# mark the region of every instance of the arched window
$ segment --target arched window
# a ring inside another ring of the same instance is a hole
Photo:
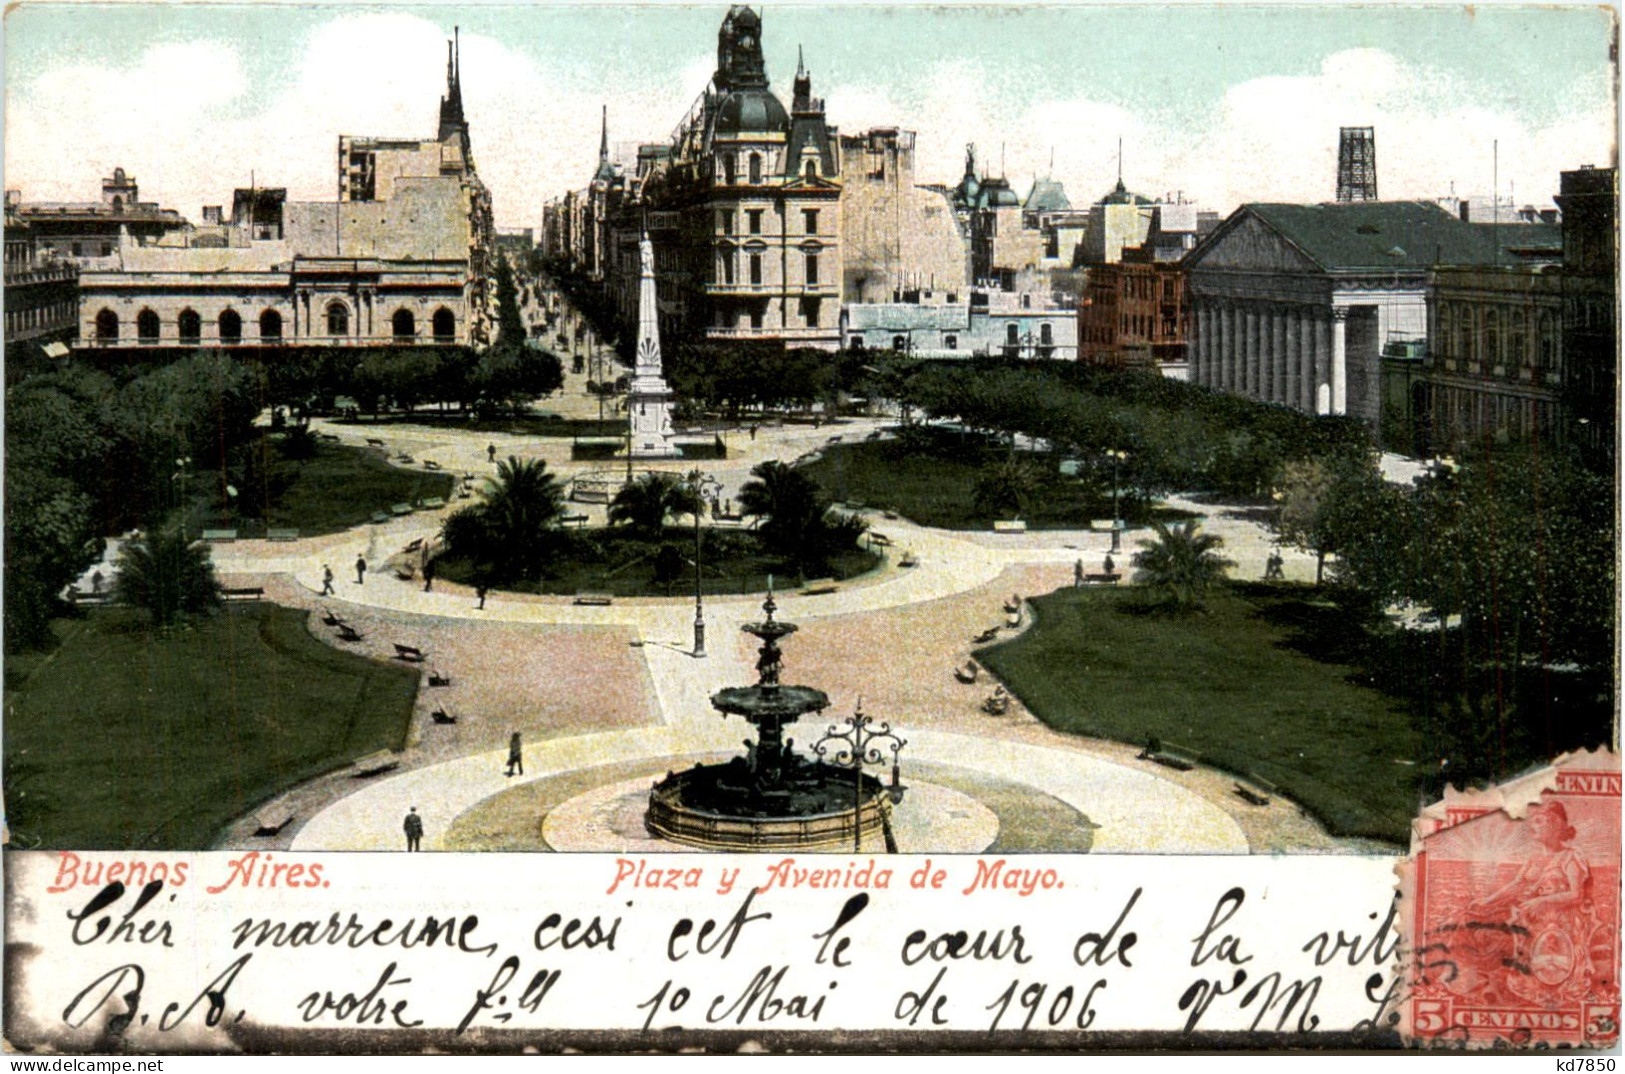
[[[1441,303],[1438,310],[1437,321],[1437,337],[1441,342],[1441,350],[1448,351],[1454,341],[1454,308],[1448,303]],[[1446,355],[1450,357],[1457,357],[1454,355]]]
[[[189,308],[180,312],[177,321],[179,339],[182,343],[195,344],[201,341],[201,316],[194,310]]]
[[[344,336],[349,334],[349,312],[347,306],[340,302],[333,302],[326,307],[327,334],[331,336]]]
[[[274,309],[266,309],[259,317],[259,332],[262,340],[278,340],[282,337],[283,319],[280,313]]]
[[[815,178],[818,174],[818,167],[816,158],[810,158],[805,162],[803,175],[807,178]]]
[[[160,333],[160,320],[157,314],[150,309],[144,309],[138,314],[137,323],[138,341],[143,344],[150,345],[158,342]]]
[[[1464,306],[1458,309],[1455,320],[1454,355],[1458,362],[1465,363],[1474,359],[1472,341],[1474,337],[1472,325],[1472,308]]]
[[[1043,323],[1040,327],[1040,343],[1038,351],[1038,357],[1046,359],[1052,357],[1054,350],[1054,344],[1053,329],[1051,323]]]
[[[432,321],[433,334],[437,342],[448,343],[454,341],[456,332],[455,316],[449,309],[442,307],[433,314]]]
[[[1510,319],[1508,343],[1508,360],[1506,364],[1507,375],[1514,378],[1530,366],[1530,353],[1528,345],[1526,314],[1520,309],[1513,312]]]
[[[726,152],[720,156],[725,185],[734,185],[736,180],[736,167],[734,155]]]
[[[907,348],[907,338],[903,335],[894,335],[892,342],[892,350],[896,352],[904,352]]]
[[[1554,319],[1549,312],[1542,312],[1538,319],[1540,368],[1543,374],[1556,372],[1557,336]]]
[[[96,316],[96,336],[97,340],[104,343],[117,341],[119,334],[119,322],[117,314],[109,309],[103,309]]]
[[[232,344],[241,342],[242,336],[242,318],[238,313],[228,308],[220,314],[218,320],[220,338],[223,343]]]
[[[1006,329],[1005,343],[1003,349],[1004,357],[1013,359],[1019,357],[1019,326],[1014,323],[1008,323]]]
[[[403,308],[396,311],[392,318],[392,331],[396,341],[412,341],[416,335],[415,317],[411,311]]]
[[[752,184],[759,184],[762,180],[762,159],[760,154],[756,153],[752,153],[749,157],[749,182]]]

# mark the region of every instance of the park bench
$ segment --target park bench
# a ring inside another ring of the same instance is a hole
[[[992,528],[995,533],[1024,533],[1028,529],[1024,520],[1017,519],[1015,520],[994,520]]]
[[[386,749],[375,752],[358,759],[352,767],[351,777],[358,779],[371,777],[391,771],[399,767],[400,761],[398,753]]]
[[[892,539],[885,534],[872,531],[867,535],[871,543],[885,547],[890,547],[893,543]]]
[[[912,551],[907,551],[899,561],[899,566],[905,568],[911,568],[918,565],[918,560]]]
[[[355,643],[363,640],[363,636],[352,626],[347,623],[340,622],[337,627],[337,635],[340,641]]]
[[[395,456],[395,462],[402,464],[411,464],[415,463],[414,457],[407,453],[401,452]]]
[[[371,520],[374,524],[381,524],[389,521],[391,516],[387,512],[381,511],[372,513]]]
[[[265,838],[277,836],[284,829],[295,819],[295,814],[283,807],[273,811],[263,811],[256,816],[254,836]]]
[[[589,516],[583,513],[563,515],[560,519],[561,524],[566,525],[575,525],[579,527],[584,527],[589,520]]]
[[[344,620],[336,615],[329,609],[324,609],[322,617],[322,622],[331,627],[337,627],[343,624]]]
[[[573,599],[573,604],[579,606],[610,606],[613,601],[612,595],[600,594],[580,594]]]
[[[398,643],[393,643],[393,647],[396,653],[396,658],[405,661],[415,663],[423,663],[427,657],[419,647]]]
[[[447,725],[456,724],[458,720],[457,716],[450,714],[443,706],[431,712],[431,717],[434,723],[440,725]]]
[[[1161,765],[1180,771],[1191,771],[1200,761],[1201,754],[1197,751],[1171,742],[1162,745],[1161,749],[1149,755],[1149,759]]]
[[[467,499],[472,498],[473,493],[471,488],[465,484],[459,491],[458,495],[459,499]]]
[[[448,673],[445,673],[436,669],[431,669],[428,678],[428,685],[431,687],[449,687],[451,684],[451,678]]]
[[[807,596],[829,595],[838,592],[839,587],[833,579],[819,579],[807,583],[805,587],[800,591],[800,595]]]
[[[325,432],[320,432],[315,435],[319,439],[331,442],[340,442],[341,438],[336,434]]]
[[[407,516],[413,513],[414,509],[412,505],[408,503],[398,503],[390,506],[390,513],[395,516]]]
[[[978,644],[985,644],[994,640],[997,636],[1000,628],[996,625],[985,630],[973,639],[973,643]]]
[[[425,459],[422,464],[426,470],[435,471],[440,471],[444,468],[437,461],[430,459]]]
[[[368,437],[365,442],[370,446],[380,448],[385,448],[385,443],[381,438]]]
[[[300,530],[296,528],[267,528],[267,540],[274,542],[290,542],[297,541],[300,536]]]
[[[446,501],[440,497],[431,497],[422,500],[418,503],[421,509],[433,511],[445,507]]]
[[[97,592],[91,590],[73,589],[69,591],[69,601],[74,604],[99,605],[110,603],[112,598],[112,593],[108,590]]]
[[[260,600],[264,595],[264,587],[222,587],[220,592],[223,599],[234,600]]]
[[[957,681],[964,684],[973,684],[978,681],[980,668],[973,660],[967,660],[966,664],[961,667],[955,667],[953,674]]]
[[[234,542],[238,536],[238,531],[234,529],[204,529],[201,534],[201,539],[206,542],[217,543]]]
[[[416,538],[404,545],[401,550],[402,554],[408,554],[420,551],[423,546],[423,538]]]
[[[1253,772],[1249,772],[1246,777],[1250,787],[1238,781],[1234,785],[1234,793],[1248,803],[1257,806],[1267,806],[1273,797],[1280,793],[1278,786]]]
[[[1095,572],[1087,573],[1083,576],[1085,584],[1092,585],[1116,585],[1120,580],[1123,574],[1115,572]]]
[[[400,564],[394,568],[393,573],[398,580],[405,581],[411,581],[415,576],[415,568],[410,564]]]

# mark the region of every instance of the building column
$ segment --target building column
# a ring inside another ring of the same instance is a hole
[[[1228,350],[1229,342],[1228,319],[1228,306],[1221,301],[1216,303],[1213,313],[1214,335],[1213,367],[1210,384],[1217,390],[1228,390]]]
[[[1272,348],[1272,376],[1271,401],[1284,403],[1287,399],[1287,381],[1288,377],[1287,364],[1287,309],[1283,306],[1276,306],[1273,317]]]
[[[1197,336],[1196,344],[1192,349],[1193,366],[1191,379],[1193,384],[1206,385],[1209,371],[1209,357],[1211,353],[1212,341],[1211,335],[1212,329],[1209,303],[1204,299],[1196,306],[1194,318]]]
[[[1300,371],[1299,392],[1299,407],[1306,414],[1315,414],[1315,389],[1316,381],[1315,358],[1315,323],[1312,309],[1304,308],[1299,310],[1299,367]]]
[[[1347,413],[1346,384],[1347,375],[1346,332],[1346,322],[1349,311],[1347,307],[1334,307],[1332,322],[1332,365],[1331,369],[1332,413],[1340,415]]]
[[[1302,320],[1301,309],[1289,306],[1286,318],[1286,331],[1287,335],[1286,348],[1287,361],[1286,374],[1286,388],[1282,400],[1292,407],[1301,409],[1303,375]]]

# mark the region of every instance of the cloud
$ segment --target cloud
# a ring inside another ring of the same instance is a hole
[[[1512,101],[1484,100],[1440,71],[1402,63],[1385,51],[1363,48],[1333,52],[1309,75],[1262,77],[1234,85],[1208,107],[1161,113],[1126,100],[1038,97],[1034,81],[969,58],[948,58],[880,84],[831,84],[813,75],[831,121],[850,134],[878,125],[917,131],[917,181],[953,184],[962,172],[966,142],[976,142],[983,170],[1007,174],[1020,191],[1036,175],[1055,174],[1078,206],[1099,198],[1116,180],[1118,138],[1123,139],[1125,181],[1149,196],[1179,190],[1222,212],[1245,200],[1319,201],[1333,197],[1338,126],[1376,127],[1380,191],[1389,198],[1489,191],[1493,142],[1499,140],[1501,186],[1528,201],[1546,202],[1564,168],[1613,161],[1614,112],[1606,71],[1571,88],[1569,113],[1553,124],[1532,127]],[[7,95],[7,186],[22,187],[28,200],[83,200],[97,197],[99,178],[119,164],[140,179],[144,196],[196,217],[201,205],[222,203],[253,174],[260,184],[286,186],[294,199],[331,199],[336,185],[334,150],[339,133],[430,138],[444,86],[446,35],[441,25],[409,12],[354,12],[320,23],[299,46],[299,62],[278,86],[252,86],[237,44],[220,39],[153,45],[123,69],[62,63]],[[611,145],[666,140],[704,86],[714,63],[705,40],[666,61],[676,78],[634,80],[636,92],[586,62],[549,69],[491,36],[462,36],[464,98],[480,173],[493,191],[498,222],[535,226],[547,201],[588,181],[597,158],[600,106],[608,103]]]

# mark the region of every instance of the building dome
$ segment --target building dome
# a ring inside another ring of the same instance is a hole
[[[712,131],[719,134],[788,133],[790,126],[789,115],[780,101],[767,89],[741,89],[728,94],[718,107]]]
[[[1147,205],[1153,204],[1151,199],[1129,192],[1120,177],[1114,189],[1102,198],[1097,204],[1104,205],[1120,204]]]
[[[982,184],[983,207],[990,208],[1021,207],[1020,199],[1005,178],[986,178]]]

